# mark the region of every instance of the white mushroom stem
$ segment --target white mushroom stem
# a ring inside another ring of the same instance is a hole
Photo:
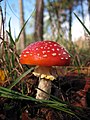
[[[55,79],[55,75],[53,75],[51,74],[53,70],[52,69],[54,68],[50,67],[45,67],[39,66],[38,68],[37,66],[33,73],[35,76],[39,77],[39,82],[36,95],[36,99],[47,99],[45,100],[49,99],[50,96],[49,96],[51,92],[51,85],[52,87],[51,83],[52,85],[51,81]]]
[[[51,81],[50,80],[42,79],[39,80],[39,84],[38,87],[39,89],[37,89],[37,93],[36,93],[36,99],[44,99],[46,100],[49,99],[49,95],[51,93]],[[44,90],[42,91],[42,90]],[[45,93],[45,92],[47,92]],[[40,90],[39,90],[40,89]],[[46,93],[47,93],[47,94]]]

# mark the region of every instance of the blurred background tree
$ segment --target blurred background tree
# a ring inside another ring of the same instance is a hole
[[[20,28],[21,30],[25,22],[24,19],[24,10],[23,3],[24,5],[23,0],[18,0],[19,4],[20,18]],[[26,37],[25,32],[25,28],[24,28],[21,34],[19,44],[22,50],[23,48],[24,50],[26,43],[26,39],[25,35]]]
[[[87,16],[90,16],[90,1],[88,0],[50,0],[40,0],[32,1],[26,0],[28,1],[22,0],[18,0],[18,2],[17,4],[12,1],[12,2],[7,0],[6,3],[7,7],[8,5],[13,14],[12,19],[13,22],[14,21],[13,18],[14,15],[14,18],[16,13],[19,17],[18,20],[20,24],[20,30],[28,18],[29,17],[31,12],[31,8],[35,8],[35,12],[31,15],[30,19],[25,27],[22,32],[19,43],[17,46],[21,49],[25,48],[25,46],[31,43],[31,42],[45,39],[49,39],[60,42],[61,43],[67,46],[68,46],[66,43],[69,43],[69,48],[71,46],[73,41],[74,41],[73,36],[77,36],[78,34],[77,30],[80,29],[76,25],[77,31],[76,29],[77,34],[75,33],[74,35],[73,30],[73,26],[75,21],[80,24],[78,20],[75,17],[73,13],[74,12],[81,18],[84,23],[85,21]],[[86,37],[86,32],[83,37],[82,35],[82,38]],[[17,30],[16,29],[16,34],[18,34]],[[17,27],[19,28],[19,23]],[[7,12],[8,14],[8,10],[7,8]],[[90,40],[86,40],[86,42],[88,41]]]
[[[36,7],[35,20],[35,41],[42,41],[43,39],[43,17],[44,5],[44,1],[42,0],[36,0]]]
[[[90,18],[90,0],[86,0],[88,1],[88,8],[89,20]]]

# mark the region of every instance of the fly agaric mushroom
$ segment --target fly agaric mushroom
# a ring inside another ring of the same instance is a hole
[[[57,43],[52,41],[40,41],[33,43],[26,47],[27,48],[23,50],[20,56],[20,63],[23,64],[33,65],[37,65],[38,67],[37,66],[33,73],[34,75],[39,77],[39,83],[36,96],[36,99],[49,99],[49,95],[51,92],[51,81],[55,79],[56,79],[56,75],[52,75],[53,68],[51,67],[54,66],[66,66],[70,64],[70,56],[66,49]],[[49,94],[46,94],[47,93]]]

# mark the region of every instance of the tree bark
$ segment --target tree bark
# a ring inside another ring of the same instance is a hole
[[[84,9],[83,2],[84,1],[80,0],[81,6],[81,13],[83,21],[83,23],[85,23],[84,16]]]
[[[90,0],[86,0],[88,1],[88,9],[89,19],[90,21]]]
[[[19,0],[19,4],[20,14],[20,28],[21,30],[24,24],[24,17],[23,4],[23,0]],[[20,49],[24,49],[25,47],[25,29],[23,29],[23,30],[20,37]]]
[[[72,41],[72,6],[69,10],[69,40]]]
[[[43,16],[44,4],[43,0],[36,0],[36,9],[35,22],[35,41],[42,41],[43,39]]]

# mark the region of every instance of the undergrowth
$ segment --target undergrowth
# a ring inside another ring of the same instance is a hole
[[[25,23],[18,36],[15,41],[14,39],[13,39],[11,31],[10,20],[9,23],[9,31],[6,31],[6,37],[4,38],[2,38],[2,40],[0,44],[1,48],[0,49],[1,53],[0,54],[0,68],[5,74],[5,80],[1,80],[0,83],[1,85],[0,90],[0,94],[1,98],[8,98],[14,100],[22,100],[34,102],[36,105],[36,103],[40,105],[39,107],[42,106],[47,106],[54,109],[65,112],[71,115],[76,117],[78,119],[80,118],[76,115],[74,110],[72,109],[73,107],[66,102],[59,99],[52,95],[50,100],[37,100],[33,97],[35,97],[32,93],[30,97],[29,95],[30,93],[28,91],[28,85],[31,86],[33,85],[29,85],[27,82],[29,79],[31,75],[32,70],[33,72],[34,67],[32,67],[22,66],[19,62],[19,56],[18,52],[16,48],[16,44],[20,37],[20,35],[25,26],[28,21],[28,19]],[[77,67],[78,71],[79,74],[80,70],[80,67],[84,67],[86,64],[85,60],[87,61],[89,60],[89,56],[88,58],[87,53],[89,53],[89,50],[81,50],[78,52],[77,53],[76,47],[72,41],[72,44],[69,43],[69,41],[67,45],[67,41],[63,41],[65,42],[63,43],[69,51],[71,55],[72,58],[71,65],[72,66],[70,70],[72,71],[75,68],[73,67]],[[76,14],[75,15],[86,30],[90,36],[90,33],[83,23],[80,20]],[[74,109],[79,110],[77,109],[82,110],[76,107],[76,108]],[[35,85],[34,88],[35,90]],[[65,69],[67,69],[66,67]],[[73,46],[70,46],[71,45]]]

